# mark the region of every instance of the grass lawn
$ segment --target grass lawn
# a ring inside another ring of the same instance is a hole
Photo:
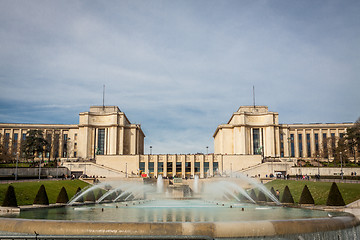
[[[314,199],[316,205],[326,205],[327,198],[332,184],[331,182],[316,182],[306,181],[284,180],[275,180],[265,184],[265,185],[269,190],[273,186],[276,192],[277,188],[280,192],[280,200],[286,184],[288,186],[296,204],[299,202],[302,191],[305,185],[307,185]],[[360,199],[360,184],[352,183],[337,183],[339,189],[346,204],[348,204],[357,200]]]
[[[65,187],[70,200],[72,196],[74,196],[78,187],[82,189],[89,184],[79,180],[55,180],[51,181],[43,181],[21,182],[10,183],[14,187],[18,205],[32,205],[36,195],[39,189],[42,184],[44,185],[49,199],[50,204],[56,203],[56,199],[62,187]],[[10,184],[0,184],[0,205],[2,205],[5,195],[7,189]]]

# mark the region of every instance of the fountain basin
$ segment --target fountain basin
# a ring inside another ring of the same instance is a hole
[[[288,235],[335,231],[345,229],[350,229],[359,225],[360,221],[352,215],[340,212],[336,213],[330,213],[323,211],[273,206],[263,206],[230,202],[215,203],[198,200],[158,200],[156,201],[139,201],[116,203],[79,206],[68,206],[63,208],[43,209],[36,209],[22,212],[15,218],[0,218],[0,231],[4,231],[31,234],[35,231],[41,235],[92,235],[147,236],[206,236],[212,238],[233,238]]]
[[[248,237],[271,236],[287,235],[320,232],[325,232],[351,228],[359,225],[359,221],[354,217],[350,215],[330,218],[308,219],[257,221],[219,222],[174,222],[156,223],[152,222],[132,223],[99,222],[85,221],[47,220],[39,220],[4,218],[0,219],[0,231],[34,234],[34,231],[41,235],[97,235],[142,236],[208,236],[214,238],[235,238]]]

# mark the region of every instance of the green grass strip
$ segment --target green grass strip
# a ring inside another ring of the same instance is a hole
[[[265,184],[265,185],[269,190],[272,186],[276,190],[278,189],[280,192],[280,200],[286,184],[288,186],[296,204],[298,204],[304,185],[307,185],[314,199],[316,205],[326,205],[326,201],[329,193],[332,182],[318,182],[306,181],[284,180],[274,180]],[[337,183],[339,189],[346,204],[348,204],[357,200],[360,199],[360,184],[354,183]]]
[[[44,184],[48,197],[50,205],[56,203],[56,199],[62,187],[65,187],[70,200],[74,196],[78,187],[83,188],[90,185],[80,180],[53,180],[51,181],[42,181],[20,182],[15,182],[11,184],[14,187],[18,205],[32,205],[35,197],[41,185]],[[4,184],[0,184],[0,205],[2,204],[4,199],[5,195],[7,189],[10,184]]]

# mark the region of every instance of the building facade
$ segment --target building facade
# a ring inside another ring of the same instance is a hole
[[[41,130],[50,147],[46,149],[44,156],[38,155],[39,158],[70,160],[62,162],[72,170],[76,169],[86,175],[92,169],[91,174],[96,176],[98,172],[126,176],[155,176],[191,178],[197,175],[201,178],[223,175],[231,176],[234,172],[242,172],[252,174],[256,176],[279,172],[289,172],[291,167],[295,164],[297,159],[318,159],[325,156],[329,159],[333,158],[335,147],[346,132],[347,128],[352,127],[354,123],[324,124],[279,124],[279,114],[268,110],[267,106],[241,106],[232,116],[227,124],[219,125],[214,134],[214,153],[208,154],[177,154],[144,155],[144,140],[145,136],[139,124],[132,124],[123,112],[116,106],[91,106],[88,112],[79,113],[79,124],[68,125],[0,123],[0,143],[10,153],[15,156],[19,153],[21,144],[29,130]],[[277,162],[263,162],[264,158],[276,158]],[[80,160],[89,160],[96,159],[96,163],[87,161],[71,161],[75,159]]]
[[[11,154],[15,155],[20,152],[21,143],[26,137],[28,130],[41,130],[45,138],[51,147],[45,150],[45,158],[54,159],[65,158],[93,159],[97,155],[120,155],[143,154],[144,148],[144,134],[139,124],[131,124],[125,114],[116,106],[91,106],[89,112],[83,112],[79,114],[79,124],[75,125],[47,124],[32,124],[0,123],[0,144],[6,148]]]
[[[308,124],[279,124],[279,113],[268,111],[268,106],[241,106],[232,116],[227,124],[223,124],[218,126],[214,134],[214,154],[262,155],[266,158],[317,158],[326,157],[333,158],[335,148],[340,138],[344,136],[347,128],[352,127],[354,123]]]

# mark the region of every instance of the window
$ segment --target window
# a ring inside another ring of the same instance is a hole
[[[23,133],[22,136],[22,140],[26,140],[26,133]]]
[[[256,128],[254,128],[253,131],[253,151],[254,155],[259,155],[261,154],[260,143],[260,129]]]
[[[164,163],[162,162],[158,162],[158,172],[161,173],[163,172],[163,167]]]
[[[325,159],[327,156],[328,158],[328,147],[327,140],[328,142],[327,138],[327,134],[325,133],[323,133],[323,141],[322,145],[323,143],[323,150]]]
[[[284,145],[283,141],[284,137],[282,132],[280,135],[280,156],[283,157],[284,157]]]
[[[154,162],[149,162],[148,165],[149,173],[154,173]]]
[[[186,162],[185,165],[185,172],[190,173],[191,171],[191,162]]]
[[[172,173],[173,171],[173,162],[167,162],[167,171],[168,173]]]
[[[306,138],[307,148],[307,157],[311,157],[311,149],[310,138],[310,134],[306,134]]]
[[[17,152],[18,144],[18,133],[14,133],[13,143],[13,147],[12,147],[14,154]]]
[[[319,154],[319,144],[318,133],[315,133],[314,137],[315,135],[315,150],[316,154]]]
[[[74,140],[77,140],[77,133],[75,133],[74,136]]]
[[[62,157],[68,157],[68,152],[67,154],[68,150],[68,141],[67,143],[68,139],[68,134],[64,134],[63,137],[63,144],[64,142],[63,147],[63,152]]]
[[[10,133],[5,133],[4,144],[6,149],[10,148],[9,147]]]
[[[99,129],[98,132],[98,144],[97,155],[104,155],[104,147],[105,133],[105,129]]]
[[[182,163],[180,162],[176,162],[176,171],[177,173],[181,173],[182,171],[182,166],[181,168]]]
[[[218,162],[213,162],[213,171],[216,172],[218,171]]]
[[[74,158],[78,157],[77,156],[77,152],[75,150],[74,152]]]
[[[299,153],[299,157],[303,157],[303,148],[302,143],[303,145],[302,138],[302,134],[298,134],[298,143]]]
[[[145,162],[140,162],[139,165],[140,172],[145,172]]]
[[[59,156],[59,137],[60,139],[59,133],[56,133],[54,136],[54,154],[55,158],[58,158]]]
[[[209,169],[209,162],[204,162],[204,173],[208,173]]]
[[[77,149],[77,143],[74,143],[74,150]]]
[[[194,168],[195,172],[196,173],[200,173],[200,162],[195,162]]]

